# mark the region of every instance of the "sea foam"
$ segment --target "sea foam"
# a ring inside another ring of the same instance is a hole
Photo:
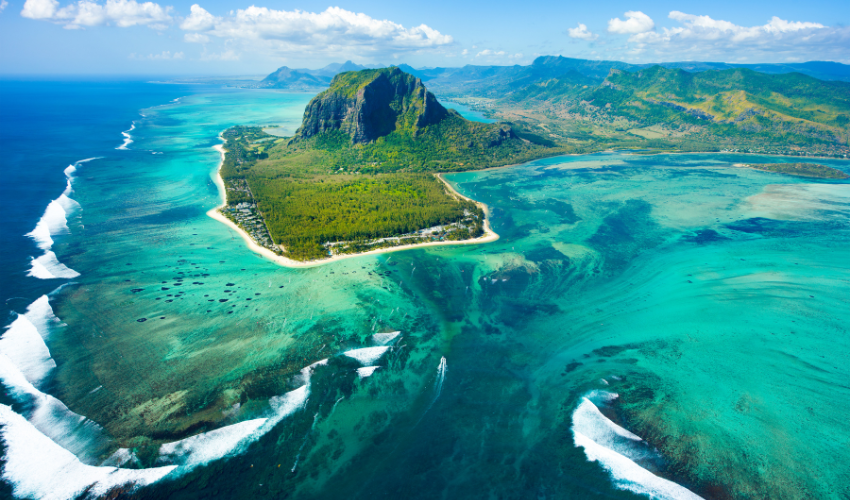
[[[67,218],[67,213],[60,201],[62,197],[66,198],[63,194],[59,199],[51,201],[48,205],[44,213],[33,230],[25,235],[33,239],[38,247],[43,250],[49,250],[52,246],[54,242],[52,236],[68,233]]]
[[[43,339],[35,326],[25,315],[18,315],[17,319],[9,325],[0,340],[0,355],[4,358],[4,362],[8,362],[9,367],[0,367],[0,369],[15,367],[21,373],[25,380],[32,384],[39,384],[56,365]]]
[[[131,127],[127,130],[120,133],[124,136],[124,140],[122,144],[115,149],[119,150],[128,150],[128,146],[133,143],[132,137],[129,132],[132,132],[135,128],[135,122],[131,122]]]
[[[588,397],[584,397],[572,415],[574,440],[575,446],[583,448],[588,460],[597,462],[611,474],[614,485],[618,488],[649,496],[654,499],[687,500],[702,500],[699,496],[679,484],[660,477],[639,465],[636,461],[659,458],[658,454],[649,448],[640,437],[616,424],[601,413],[598,408]],[[599,391],[593,395],[609,400],[617,396]]]
[[[390,348],[387,346],[375,347],[361,348],[347,351],[342,354],[356,360],[366,366],[372,365]]]
[[[58,198],[50,202],[33,230],[25,235],[33,239],[36,244],[46,254],[33,259],[31,268],[27,275],[41,279],[72,278],[80,274],[59,262],[55,254],[51,251],[55,236],[69,233],[68,217],[80,209],[80,204],[69,197],[73,192],[72,184],[76,170],[80,164],[98,159],[98,157],[81,160],[67,167],[64,171],[66,178],[66,188]]]
[[[26,275],[42,279],[58,279],[56,278],[68,279],[78,277],[80,274],[76,271],[59,262],[54,252],[47,250],[42,256],[32,259],[31,264],[31,268]]]
[[[181,466],[179,473],[185,473],[195,467],[229,456],[238,455],[245,452],[250,444],[259,439],[287,417],[303,408],[309,397],[309,374],[312,369],[327,362],[327,360],[322,360],[303,369],[301,374],[307,377],[307,384],[282,395],[270,398],[269,403],[271,410],[270,416],[237,423],[171,443],[163,444],[159,450],[158,463],[167,463]]]
[[[369,377],[381,366],[368,366],[366,367],[358,368],[357,371],[358,377],[361,379]]]
[[[13,398],[24,406],[24,415],[38,430],[82,459],[94,463],[95,457],[110,445],[110,440],[99,425],[69,410],[61,401],[50,395],[44,393],[38,388],[52,369],[56,367],[45,341],[49,338],[52,326],[60,324],[49,303],[48,297],[44,295],[32,303],[24,314],[19,314],[15,321],[9,326],[0,338],[0,378]]]
[[[159,450],[160,456],[158,461],[162,463],[170,463],[188,468],[218,460],[229,454],[240,449],[239,444],[246,440],[250,440],[257,429],[265,423],[267,419],[261,418],[241,422],[187,438],[182,440],[162,445]]]
[[[11,486],[16,497],[49,500],[62,500],[75,498],[85,491],[96,497],[106,494],[111,488],[128,485],[141,486],[158,481],[173,470],[174,466],[137,470],[121,469],[113,467],[102,467],[83,464],[71,453],[40,432],[29,422],[6,405],[0,404],[0,434],[6,447],[2,476]]]
[[[66,405],[56,398],[40,391],[33,386],[5,354],[0,354],[0,378],[15,400],[24,405],[24,415],[30,424],[45,436],[64,448],[81,460],[92,464],[97,463],[97,457],[111,445],[111,441],[99,425],[84,417],[71,411]]]
[[[395,332],[381,333],[377,333],[372,336],[373,340],[376,344],[382,345],[386,345],[398,337],[401,332],[396,330]]]
[[[52,310],[47,295],[44,295],[29,305],[25,314],[21,314],[8,326],[0,339],[0,354],[5,355],[13,366],[22,373],[26,380],[33,384],[38,385],[51,370],[56,367],[45,341],[49,336],[51,324],[59,323]]]

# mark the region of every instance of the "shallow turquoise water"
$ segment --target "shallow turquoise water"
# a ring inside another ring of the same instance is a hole
[[[138,494],[142,497],[298,498],[375,497],[632,497],[646,485],[610,461],[588,462],[587,447],[577,447],[573,430],[589,425],[576,409],[587,394],[609,419],[650,442],[636,463],[707,498],[841,498],[850,494],[850,479],[842,458],[848,442],[847,298],[850,293],[850,185],[810,181],[732,167],[744,157],[732,155],[640,156],[616,153],[542,160],[517,167],[447,176],[463,193],[489,204],[498,241],[487,245],[442,247],[355,258],[309,269],[285,269],[255,256],[231,230],[204,215],[220,201],[210,177],[218,162],[217,134],[232,124],[280,125],[294,131],[310,95],[259,91],[213,91],[143,111],[128,149],[81,166],[73,188],[83,210],[69,221],[70,235],[56,246],[57,257],[81,276],[51,296],[50,306],[65,326],[53,325],[46,341],[57,367],[39,388],[104,427],[103,435],[77,428],[74,442],[92,443],[80,459],[94,465],[121,446],[137,456],[124,467],[181,466]],[[372,333],[401,331],[372,365],[380,366],[367,378],[358,377],[359,361],[339,353],[379,344]],[[235,436],[253,418],[270,418],[288,402],[293,407],[277,425],[225,447],[224,435]],[[165,457],[160,445],[205,432],[204,441],[182,455]],[[303,374],[301,368],[326,357],[330,361]],[[831,165],[850,172],[849,162],[827,161]],[[606,405],[600,391],[620,395]],[[28,416],[27,405],[12,407]]]
[[[453,109],[457,111],[460,115],[469,120],[486,123],[493,123],[497,121],[487,117],[482,113],[463,104],[451,101],[440,101],[446,108]]]

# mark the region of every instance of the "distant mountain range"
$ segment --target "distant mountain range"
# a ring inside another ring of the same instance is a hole
[[[276,88],[294,90],[313,90],[325,88],[329,86],[334,76],[340,73],[351,71],[359,71],[365,69],[383,68],[383,65],[364,66],[356,64],[351,61],[347,61],[343,63],[333,63],[317,70],[305,69],[292,69],[284,66],[269,75],[259,83],[258,87],[269,88]]]
[[[467,94],[474,89],[477,95],[483,97],[504,95],[532,84],[567,75],[573,80],[577,74],[587,79],[588,84],[600,84],[613,68],[632,73],[655,66],[692,72],[702,72],[710,70],[747,69],[767,74],[800,73],[822,80],[850,81],[850,65],[833,62],[815,61],[800,63],[737,64],[718,62],[666,62],[655,64],[634,64],[618,61],[604,61],[569,58],[560,56],[540,56],[531,65],[495,66],[466,65],[458,68],[414,68],[406,64],[398,64],[400,69],[429,83],[429,87],[439,94],[446,96]],[[346,61],[345,63],[334,63],[319,69],[293,69],[283,66],[258,83],[258,87],[296,90],[316,90],[328,87],[333,77],[342,72],[385,67],[381,65],[365,66]]]
[[[629,123],[632,128],[655,127],[649,134],[655,137],[663,136],[662,129],[683,131],[714,144],[732,141],[739,143],[771,143],[804,146],[817,143],[824,144],[846,145],[850,139],[847,128],[850,120],[850,83],[820,80],[797,72],[771,75],[744,68],[733,68],[714,71],[689,72],[679,68],[664,68],[657,65],[634,72],[612,69],[601,85],[588,85],[588,78],[573,70],[561,77],[537,82],[515,91],[499,101],[502,107],[537,111],[538,116],[560,112],[566,122],[578,123],[592,121],[599,124]]]

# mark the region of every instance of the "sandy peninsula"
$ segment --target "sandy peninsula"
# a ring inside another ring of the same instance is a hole
[[[212,147],[220,153],[220,162],[212,177],[220,192],[222,201],[220,205],[207,212],[208,216],[226,225],[237,232],[246,243],[250,250],[282,266],[293,268],[300,268],[313,267],[349,258],[408,250],[418,248],[434,246],[459,245],[474,245],[496,241],[500,237],[491,228],[489,222],[489,210],[487,205],[459,194],[440,174],[434,174],[446,187],[453,196],[473,202],[481,208],[485,215],[483,235],[475,239],[456,241],[445,241],[410,244],[378,249],[365,252],[331,256],[327,258],[307,261],[298,261],[276,254],[270,250],[259,245],[242,229],[222,214],[220,210],[226,206],[226,189],[220,173],[225,157],[225,151],[222,144]]]

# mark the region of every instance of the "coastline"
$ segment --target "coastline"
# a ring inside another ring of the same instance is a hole
[[[314,267],[340,260],[368,255],[373,255],[433,246],[482,244],[498,240],[500,236],[490,229],[489,218],[489,210],[486,204],[476,201],[464,196],[458,192],[439,174],[434,174],[447,188],[452,195],[472,202],[481,208],[485,215],[484,224],[484,235],[474,239],[458,241],[442,241],[410,244],[378,249],[359,253],[336,255],[323,259],[307,261],[297,261],[279,255],[257,244],[249,235],[219,211],[226,206],[226,190],[220,171],[223,165],[225,154],[223,143],[212,147],[221,154],[219,165],[211,176],[221,195],[221,203],[205,214],[211,218],[224,224],[241,236],[250,250],[264,257],[281,266],[292,268],[301,268]],[[218,136],[223,142],[223,137]]]
[[[823,156],[796,156],[767,153],[732,152],[713,152],[709,151],[677,152],[649,152],[643,153],[633,152],[629,152],[629,150],[607,150],[599,152],[618,152],[631,155],[655,156],[656,155],[683,155],[706,154],[718,154],[741,155],[762,156],[784,158],[792,158],[799,159],[802,163],[806,158],[814,159],[844,161],[850,160],[850,158],[839,158]],[[595,154],[593,153],[585,153],[588,154]]]

